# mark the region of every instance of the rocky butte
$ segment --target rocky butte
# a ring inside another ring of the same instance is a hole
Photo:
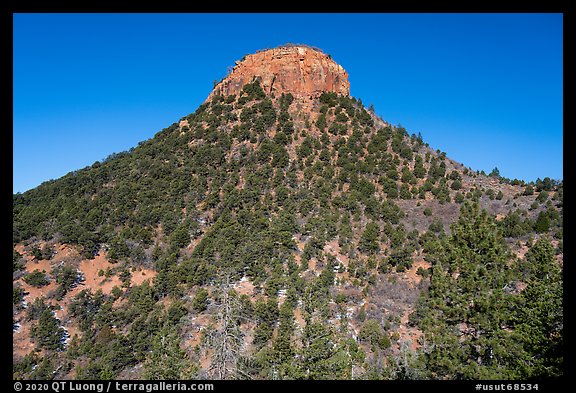
[[[273,93],[277,95],[284,93],[291,93],[294,97],[305,98],[318,96],[322,92],[332,92],[348,96],[350,86],[347,72],[328,55],[317,49],[311,47],[298,45],[291,46],[287,45],[247,55],[234,66],[231,73],[216,85],[208,97],[208,102],[216,95],[231,95],[240,93],[244,85],[258,79],[262,88],[268,94]]]

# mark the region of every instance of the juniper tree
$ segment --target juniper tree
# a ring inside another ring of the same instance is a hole
[[[143,364],[144,370],[143,374],[144,379],[153,380],[177,380],[190,378],[193,373],[192,365],[185,352],[180,346],[181,340],[176,326],[167,324],[158,332],[153,337],[150,349]]]
[[[524,349],[523,356],[517,359],[518,367],[522,372],[522,378],[558,377],[563,375],[563,277],[562,272],[554,256],[554,249],[548,239],[544,238],[537,241],[530,249],[521,263],[525,266],[527,287],[521,294],[513,318],[512,325],[514,329],[514,336]]]
[[[33,327],[31,333],[32,336],[36,341],[38,347],[55,351],[64,349],[65,345],[66,332],[60,325],[59,320],[54,315],[53,311],[49,309],[45,309],[41,314],[38,321],[38,324]]]
[[[426,362],[432,378],[444,378],[457,379],[461,378],[502,379],[520,377],[520,373],[514,364],[521,352],[513,335],[506,327],[511,323],[511,313],[515,300],[514,295],[504,290],[512,279],[511,270],[507,263],[510,257],[507,247],[492,217],[476,203],[465,202],[462,206],[458,220],[453,224],[451,233],[431,258],[433,262],[430,286],[424,302],[426,311],[419,321],[431,346],[426,354]]]

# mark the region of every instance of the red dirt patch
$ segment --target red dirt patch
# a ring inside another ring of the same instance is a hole
[[[330,254],[334,255],[338,263],[344,265],[347,269],[348,265],[348,257],[342,254],[341,253],[340,246],[338,242],[339,241],[334,240],[326,244],[324,248],[324,252]]]
[[[34,258],[30,256],[28,256],[26,266],[25,265],[25,270],[29,273],[31,273],[35,270],[43,271],[48,274],[50,274],[52,270],[53,266],[52,262],[49,260],[41,260],[39,261],[35,259],[28,259],[29,258]]]
[[[310,259],[308,269],[308,270],[314,272],[316,275],[317,276],[321,273],[322,269],[318,268],[317,265],[317,259],[315,258]]]
[[[525,256],[529,249],[529,247],[525,244],[515,251],[516,256],[520,259],[524,259]]]
[[[253,296],[255,291],[255,287],[252,282],[251,282],[247,279],[243,278],[243,280],[241,280],[236,284],[235,284],[234,288],[239,295],[244,295]]]
[[[393,350],[400,351],[401,342],[410,341],[410,346],[413,351],[416,351],[421,345],[417,342],[423,333],[419,330],[417,328],[408,326],[409,316],[413,310],[411,305],[405,311],[401,318],[399,327],[397,331],[399,335],[398,343]]]
[[[304,329],[305,325],[306,327],[306,322],[303,317],[301,308],[300,307],[296,307],[294,310],[294,315],[295,321],[301,329]]]
[[[13,333],[13,358],[18,359],[22,358],[32,351],[35,346],[32,342],[30,338],[31,322],[26,322],[23,317],[19,323],[20,327],[17,331]]]
[[[70,246],[65,244],[57,245],[56,252],[51,259],[54,261],[66,261],[79,260],[81,259],[80,255],[77,250]]]
[[[136,285],[140,285],[146,281],[147,280],[148,280],[152,281],[157,274],[158,273],[152,270],[146,269],[142,269],[135,271],[137,272],[132,272],[131,283],[131,285],[135,286]]]
[[[101,253],[92,260],[83,260],[80,262],[79,269],[84,274],[85,278],[84,285],[89,288],[95,293],[100,288],[104,294],[110,294],[114,286],[122,287],[122,283],[118,276],[112,276],[107,279],[104,275],[100,276],[99,273],[101,270],[105,272],[109,269],[113,269],[114,265],[108,261],[106,257]]]
[[[407,280],[412,285],[419,285],[422,279],[422,276],[418,275],[417,272],[418,268],[426,269],[430,268],[431,265],[427,262],[423,260],[419,260],[419,261],[414,262],[411,268],[404,273],[403,278]]]

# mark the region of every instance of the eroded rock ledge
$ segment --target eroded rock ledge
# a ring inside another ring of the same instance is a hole
[[[258,79],[262,87],[267,94],[273,93],[277,95],[284,93],[290,93],[297,97],[317,96],[323,91],[349,95],[349,84],[347,72],[328,55],[311,47],[303,46],[283,46],[263,51],[245,56],[241,61],[237,61],[231,73],[218,83],[210,94],[207,100],[211,99],[214,95],[228,95],[240,93],[244,85]]]

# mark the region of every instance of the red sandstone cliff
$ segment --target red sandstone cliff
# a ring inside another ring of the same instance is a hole
[[[273,93],[277,95],[284,93],[290,93],[297,97],[305,97],[317,95],[324,91],[347,95],[349,95],[349,84],[347,72],[328,55],[318,50],[304,46],[283,46],[262,51],[244,57],[241,61],[237,61],[231,73],[215,86],[208,98],[209,101],[214,95],[223,95],[238,94],[245,84],[249,83],[258,78],[262,87],[266,93]]]

